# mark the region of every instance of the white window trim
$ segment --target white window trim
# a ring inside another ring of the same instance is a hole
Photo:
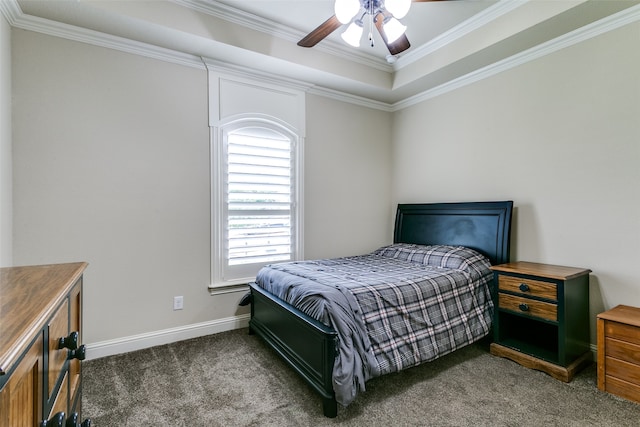
[[[220,121],[218,126],[211,126],[210,130],[211,198],[211,281],[209,288],[211,295],[237,291],[246,288],[247,284],[254,281],[255,276],[227,280],[223,279],[224,263],[224,223],[222,215],[217,214],[224,210],[224,190],[225,168],[223,152],[223,148],[225,133],[244,127],[266,127],[277,131],[291,137],[295,147],[294,154],[294,171],[296,183],[294,187],[294,210],[295,214],[294,235],[294,247],[293,260],[299,260],[304,258],[303,246],[304,238],[303,234],[304,206],[303,194],[304,182],[303,164],[304,156],[304,137],[296,133],[295,129],[277,118],[263,114],[242,114]]]

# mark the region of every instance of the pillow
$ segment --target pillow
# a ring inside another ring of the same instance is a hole
[[[372,253],[375,255],[397,259],[409,262],[438,267],[465,271],[472,274],[477,274],[484,275],[490,273],[490,261],[483,255],[472,249],[461,246],[437,245],[422,245],[402,243],[398,243],[382,247]]]

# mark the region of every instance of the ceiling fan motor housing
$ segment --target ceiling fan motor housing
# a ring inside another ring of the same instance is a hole
[[[385,10],[384,4],[384,0],[360,0],[361,5],[364,10],[371,14],[376,14]]]

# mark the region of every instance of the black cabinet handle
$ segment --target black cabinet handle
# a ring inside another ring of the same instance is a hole
[[[66,422],[65,427],[77,427],[78,417],[79,417],[77,413],[71,413],[69,417]]]
[[[57,412],[51,419],[42,421],[40,424],[40,427],[65,427],[64,423],[65,417],[65,413],[63,412]]]
[[[68,359],[72,359],[85,360],[86,356],[86,346],[82,344],[79,348],[71,350],[69,350],[68,355]]]
[[[529,308],[528,304],[522,303],[520,304],[519,305],[519,309],[522,311],[528,311],[529,309]]]
[[[78,349],[79,333],[77,332],[73,332],[67,337],[63,337],[59,339],[58,349],[66,348],[72,350]]]
[[[523,292],[528,292],[530,289],[528,285],[524,283],[521,283],[519,286],[520,291]]]
[[[72,413],[69,418],[66,422],[65,427],[90,427],[91,423],[90,419],[86,419],[80,424],[78,424],[78,420],[79,416],[77,413]]]

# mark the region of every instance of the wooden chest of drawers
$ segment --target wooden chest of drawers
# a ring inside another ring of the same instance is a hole
[[[589,348],[589,300],[588,277],[590,270],[585,269],[526,262],[515,262],[491,267],[494,271],[494,342],[490,345],[491,354],[509,358],[527,367],[543,371],[560,380],[569,382],[577,371],[591,360]]]
[[[82,275],[87,263],[71,263],[67,264],[4,268],[0,269],[0,427],[28,427],[52,425],[62,425],[66,427],[87,426],[89,421],[78,424],[81,410],[81,361],[84,357],[84,346],[80,345],[82,329]]]
[[[598,388],[624,398],[640,403],[640,308],[620,305],[597,316],[598,366]]]

